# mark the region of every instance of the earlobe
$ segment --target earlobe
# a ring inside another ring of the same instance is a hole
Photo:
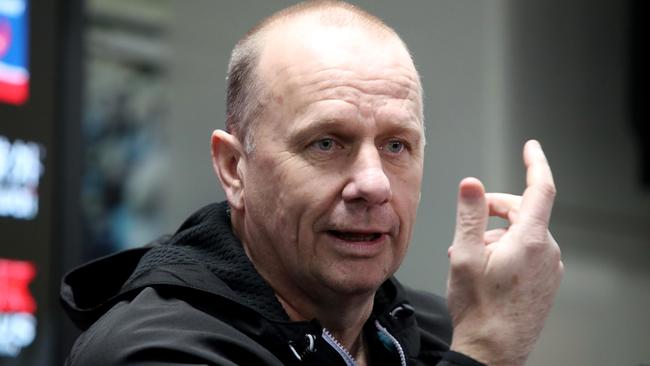
[[[213,167],[218,177],[226,195],[228,201],[232,208],[239,210],[243,208],[244,190],[243,177],[245,162],[245,158],[242,145],[236,137],[222,130],[216,130],[212,133],[211,140],[211,146]]]

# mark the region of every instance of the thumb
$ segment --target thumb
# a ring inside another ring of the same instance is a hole
[[[488,208],[486,200],[484,187],[480,180],[473,178],[466,178],[460,181],[458,198],[456,226],[453,244],[456,250],[463,248],[471,250],[477,246],[481,248],[484,246],[483,241],[485,231],[487,227],[488,215]]]

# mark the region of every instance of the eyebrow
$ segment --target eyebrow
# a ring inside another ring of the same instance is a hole
[[[350,127],[350,123],[342,119],[332,118],[327,118],[325,119],[315,119],[305,123],[303,125],[292,128],[287,135],[288,140],[298,144],[305,143],[311,138],[323,133],[351,133],[355,127]]]

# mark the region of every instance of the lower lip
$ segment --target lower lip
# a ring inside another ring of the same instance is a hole
[[[387,235],[383,234],[371,241],[351,241],[342,239],[332,234],[326,233],[327,237],[334,242],[338,250],[347,255],[362,257],[372,257],[381,252],[383,247],[387,240]]]

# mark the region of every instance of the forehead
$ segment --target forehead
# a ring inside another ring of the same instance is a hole
[[[364,93],[371,95],[410,100],[415,106],[421,118],[421,88],[419,78],[407,49],[398,37],[382,28],[372,31],[362,27],[352,26],[315,25],[305,21],[298,21],[275,28],[266,34],[261,45],[259,63],[257,68],[258,76],[267,90],[278,98],[293,98],[292,91],[300,90],[300,99],[304,99],[306,86],[317,91],[328,92],[332,95],[318,95],[322,98],[342,99]],[[354,83],[352,88],[349,82]]]

